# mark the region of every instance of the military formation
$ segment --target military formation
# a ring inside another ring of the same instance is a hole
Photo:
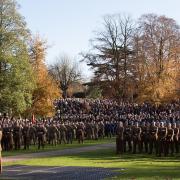
[[[165,156],[171,155],[172,157],[175,153],[179,153],[180,139],[180,126],[175,123],[171,124],[171,123],[166,124],[163,122],[152,122],[151,124],[147,122],[147,123],[143,122],[140,126],[138,122],[136,122],[131,124],[119,122],[118,125],[117,129],[116,146],[116,150],[117,154],[122,154],[126,152],[137,153],[146,153],[150,154],[154,153],[157,156],[161,157],[162,155]]]
[[[106,99],[102,100],[96,99],[97,100],[89,99],[59,99],[54,102],[56,110],[56,114],[54,117],[48,118],[37,119],[33,121],[29,119],[17,119],[4,115],[0,117],[0,123],[2,131],[2,138],[1,143],[3,151],[7,151],[23,149],[27,150],[32,146],[37,146],[38,149],[44,148],[48,144],[54,146],[58,144],[72,144],[75,140],[79,143],[84,143],[85,140],[97,140],[99,139],[116,137],[116,151],[118,154],[122,154],[126,152],[133,153],[144,153],[155,154],[158,156],[163,156],[174,155],[174,153],[179,153],[180,139],[180,135],[179,131],[180,127],[180,102],[178,101],[160,106],[156,106],[145,103],[141,104],[131,103],[124,103]]]
[[[22,149],[27,150],[32,146],[37,146],[38,149],[43,149],[46,145],[50,145],[55,146],[58,144],[72,144],[74,140],[80,143],[84,143],[84,140],[97,140],[106,136],[109,137],[115,136],[115,130],[111,130],[111,128],[106,128],[104,124],[103,122],[96,123],[95,121],[88,122],[76,121],[71,122],[67,120],[61,121],[63,120],[58,120],[54,118],[37,120],[33,123],[27,119],[10,119],[6,117],[1,119],[2,138],[1,143],[3,152],[4,151],[18,150]],[[106,126],[113,126],[109,122]],[[107,130],[107,133],[105,135],[105,127]]]

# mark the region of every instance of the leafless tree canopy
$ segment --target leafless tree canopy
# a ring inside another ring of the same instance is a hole
[[[68,56],[64,55],[65,56],[60,56],[54,64],[49,67],[49,72],[50,74],[56,82],[59,88],[63,93],[63,97],[66,98],[67,96],[67,91],[70,85],[74,82],[76,82],[80,80],[81,78],[81,73],[78,67],[78,64],[72,61]]]

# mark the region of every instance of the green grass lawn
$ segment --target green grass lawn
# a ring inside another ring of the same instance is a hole
[[[30,146],[30,149],[28,150],[23,150],[23,146],[21,149],[21,150],[6,151],[2,152],[2,156],[4,157],[11,156],[15,156],[15,155],[31,153],[40,152],[52,151],[56,150],[67,149],[80,147],[89,146],[100,144],[111,143],[111,142],[115,142],[115,138],[110,139],[108,138],[104,138],[106,139],[96,140],[86,140],[85,139],[84,144],[80,144],[76,141],[73,142],[73,144],[59,144],[56,146],[49,145],[47,144],[44,149],[42,149],[38,150],[37,145],[33,146],[35,145]]]
[[[138,155],[130,154],[125,154],[122,156],[116,155],[113,149],[104,149],[106,150],[101,150],[83,153],[76,155],[68,155],[60,157],[43,158],[39,159],[35,159],[14,163],[12,164],[30,165],[37,166],[41,165],[48,166],[81,166],[96,167],[119,168],[124,168],[122,175],[112,178],[115,179],[151,179],[153,180],[164,179],[168,180],[173,179],[180,179],[180,156],[178,155],[174,157],[166,157],[158,158],[154,156],[142,154],[136,154]]]

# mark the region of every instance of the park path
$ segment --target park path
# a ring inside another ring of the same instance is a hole
[[[70,155],[77,154],[85,152],[95,151],[97,150],[113,148],[115,147],[115,143],[108,143],[106,144],[102,144],[90,146],[81,147],[77,148],[66,149],[60,150],[51,151],[43,152],[32,153],[19,155],[6,157],[3,158],[3,162],[15,162],[19,161],[26,160],[33,158],[37,158],[50,157],[57,156]]]

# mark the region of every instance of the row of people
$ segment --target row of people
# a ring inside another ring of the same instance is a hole
[[[158,156],[161,156],[163,153],[166,157],[169,153],[173,156],[174,152],[179,153],[180,139],[180,124],[176,125],[176,123],[172,124],[171,123],[165,124],[163,122],[157,123],[153,122],[152,124],[148,123],[142,123],[140,126],[137,121],[135,124],[129,125],[126,121],[125,123],[119,122],[117,129],[116,146],[116,150],[117,154],[122,154],[127,151],[126,150],[128,146],[128,152],[137,153],[137,151],[142,154],[142,152],[151,154],[154,153]]]
[[[7,122],[2,123],[1,127],[2,131],[2,139],[1,143],[3,151],[14,150],[12,149],[19,150],[23,144],[24,149],[29,149],[29,145],[36,145],[37,143],[39,150],[41,146],[43,149],[45,144],[55,145],[65,143],[63,144],[69,143],[73,144],[73,140],[78,140],[79,143],[83,143],[85,139],[93,140],[97,140],[100,138],[104,138],[105,136],[110,137],[115,136],[116,132],[117,122],[110,122],[112,123],[106,122],[107,123],[93,121],[89,122],[73,122],[67,121],[63,123],[59,121],[39,121],[33,124],[28,121],[16,121],[14,122],[9,120],[7,124]]]
[[[111,118],[111,120],[116,118],[121,119],[133,121],[140,121],[138,122],[145,121],[167,121],[172,123],[175,122],[180,122],[180,102],[178,101],[158,106],[146,103],[139,104],[135,103],[127,103],[121,102],[119,103],[116,101],[106,99],[104,100],[94,99],[96,100],[90,99],[85,99],[70,98],[66,99],[60,99],[55,101],[55,107],[57,111],[57,115],[61,118],[67,117],[65,116],[72,117],[74,120],[74,116],[87,117],[103,118],[107,116]]]

